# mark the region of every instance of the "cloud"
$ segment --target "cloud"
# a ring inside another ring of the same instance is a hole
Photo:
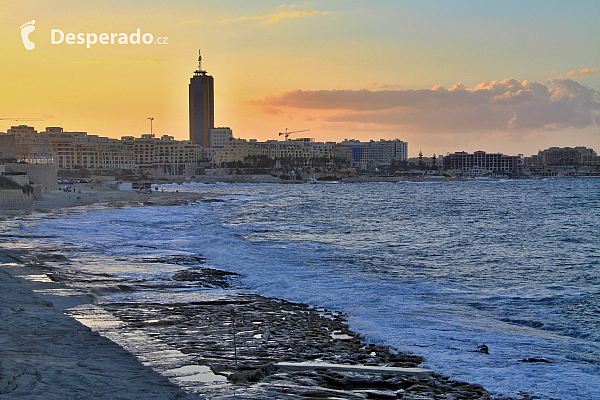
[[[282,20],[289,19],[302,18],[313,15],[327,15],[332,12],[326,11],[324,12],[320,11],[313,10],[309,11],[295,11],[293,12],[283,11],[273,14],[266,15],[260,16],[245,16],[234,18],[224,19],[219,22],[226,23],[233,22],[246,21],[263,20],[266,25],[275,24]],[[298,6],[296,5],[292,5],[293,7]],[[285,7],[291,7],[290,5]]]
[[[279,115],[283,114],[283,111],[281,109],[277,108],[266,107],[264,108],[263,109],[263,113],[269,115]]]
[[[571,128],[582,128],[599,123],[596,115],[600,109],[600,92],[568,79],[555,79],[548,86],[538,82],[522,81],[514,79],[505,79],[501,81],[483,82],[472,89],[459,82],[449,89],[437,84],[432,89],[412,90],[327,90],[309,91],[295,90],[267,97],[251,103],[266,108],[276,108],[285,111],[294,110],[311,110],[311,115],[318,115],[323,122],[334,124],[352,124],[369,125],[378,129],[394,128],[399,131],[405,131],[440,134],[447,133],[467,133],[497,131],[511,131],[524,132],[532,130],[553,130]]]
[[[367,82],[365,85],[368,87],[371,87],[381,89],[398,89],[402,86],[398,85],[390,84],[385,84],[375,81],[371,82]]]
[[[295,8],[305,6],[309,6],[312,4],[309,2],[305,2],[301,4],[283,4],[277,7],[278,8],[282,9],[289,8]]]
[[[566,77],[589,75],[598,74],[599,70],[599,68],[584,68],[577,72],[578,71],[571,71],[564,76]]]
[[[599,73],[599,68],[585,68],[578,71],[574,71],[574,70],[569,72],[563,76],[561,75],[555,78],[556,79],[561,79],[573,77],[577,77],[587,75],[594,75]]]
[[[100,59],[98,60],[82,60],[72,61],[73,64],[92,64],[115,63],[150,63],[163,61],[160,59],[118,59],[114,60],[110,59]]]
[[[268,16],[243,16],[241,17],[225,19],[219,21],[225,23],[232,22],[247,21],[268,19]]]
[[[331,13],[329,12],[322,12],[314,10],[309,11],[305,11],[285,12],[281,12],[273,15],[268,18],[267,23],[272,24],[279,22],[283,19],[296,18],[302,18],[311,15],[326,15]]]
[[[193,20],[181,21],[180,23],[181,25],[190,24],[197,24],[203,22],[203,20],[201,19],[195,19]]]

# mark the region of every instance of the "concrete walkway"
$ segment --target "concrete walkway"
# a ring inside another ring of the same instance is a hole
[[[12,275],[35,274],[40,275],[39,271],[22,266],[9,256],[0,253],[0,400],[25,399],[48,400],[53,399],[104,399],[108,400],[123,399],[174,399],[191,400],[199,397],[187,394],[172,384],[164,377],[138,362],[135,357],[111,341],[92,331],[75,320],[63,314],[60,310],[77,303],[88,301],[82,296],[69,297],[37,294],[32,290],[52,291],[49,289],[70,290],[60,284],[43,280],[25,281]]]

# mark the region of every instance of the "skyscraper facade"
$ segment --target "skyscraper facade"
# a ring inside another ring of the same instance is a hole
[[[209,135],[210,129],[214,128],[214,81],[212,76],[208,75],[206,71],[202,69],[201,62],[202,58],[199,50],[198,69],[194,72],[194,76],[190,79],[189,90],[189,114],[190,140],[197,144],[199,144],[206,148],[210,147],[210,137]]]

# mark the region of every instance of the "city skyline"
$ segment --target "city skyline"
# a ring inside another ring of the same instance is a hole
[[[527,155],[552,146],[577,146],[600,148],[600,74],[600,51],[592,45],[600,38],[600,28],[594,23],[600,7],[597,3],[557,4],[543,7],[534,3],[457,1],[447,5],[434,2],[368,2],[319,1],[296,4],[266,1],[250,3],[235,1],[219,4],[210,1],[137,4],[133,1],[84,4],[68,1],[56,4],[34,1],[23,4],[1,2],[7,16],[0,28],[3,53],[0,110],[0,118],[44,118],[43,122],[1,120],[0,131],[13,125],[62,126],[69,130],[117,138],[151,132],[148,117],[154,117],[154,133],[182,140],[189,138],[188,81],[197,66],[197,50],[202,48],[203,66],[215,79],[215,126],[230,126],[236,138],[277,139],[279,131],[311,129],[305,134],[319,141],[399,139],[410,142],[410,155],[479,150]],[[154,38],[168,37],[168,44],[87,45],[51,44],[51,29],[75,33],[151,33]],[[28,34],[36,48],[27,51],[21,39],[23,25],[35,20],[35,30]]]

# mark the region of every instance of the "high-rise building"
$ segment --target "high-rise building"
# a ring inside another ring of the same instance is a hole
[[[190,79],[189,90],[189,114],[190,140],[206,148],[210,148],[210,129],[214,128],[214,81],[212,76],[208,75],[206,71],[202,69],[201,62],[202,58],[199,50],[198,69],[194,72],[194,76]]]

